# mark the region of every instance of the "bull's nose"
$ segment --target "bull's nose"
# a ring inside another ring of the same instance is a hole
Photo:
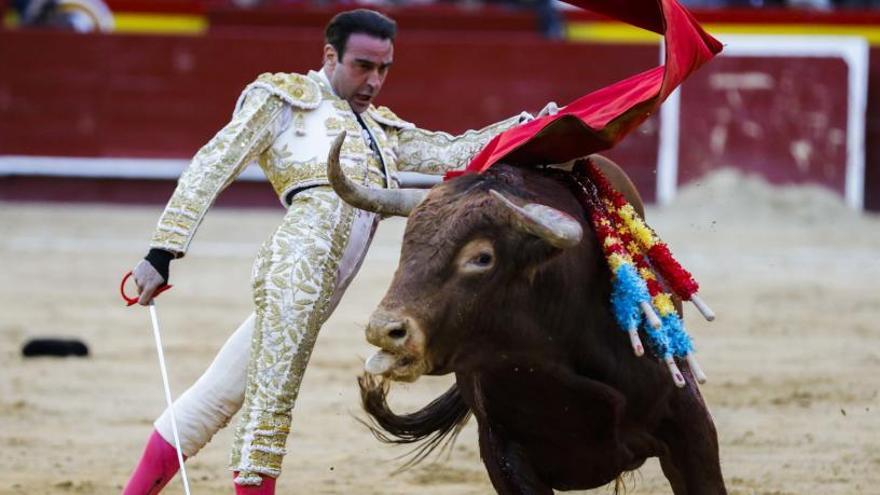
[[[411,326],[406,318],[380,311],[376,311],[371,318],[366,330],[366,339],[372,344],[384,349],[392,350],[404,347],[411,332]]]

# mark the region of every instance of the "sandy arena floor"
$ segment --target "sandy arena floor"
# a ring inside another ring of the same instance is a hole
[[[648,219],[702,284],[702,294],[720,316],[708,325],[690,307],[686,317],[710,381],[703,389],[719,429],[724,474],[731,494],[880,494],[880,218],[855,215],[828,193],[812,189],[771,189],[761,183],[724,172],[687,189],[671,207],[650,210]],[[123,306],[117,292],[119,279],[143,254],[159,209],[109,206],[29,205],[0,203],[0,464],[0,494],[119,493],[164,402],[147,310]],[[396,261],[403,221],[391,220],[383,223],[365,266],[320,337],[298,403],[279,493],[316,494],[492,494],[477,451],[474,424],[468,426],[450,456],[391,477],[401,450],[381,445],[353,418],[360,415],[355,378],[370,351],[361,329],[387,286]],[[282,210],[260,211],[211,211],[186,260],[173,263],[173,290],[161,298],[159,307],[173,391],[179,393],[198,376],[228,335],[249,312],[249,272],[254,251],[280,218]],[[188,466],[194,494],[231,493],[231,477],[225,468],[232,431],[227,427]],[[87,359],[22,359],[19,348],[26,339],[39,336],[78,337],[89,343],[93,355]],[[398,410],[420,406],[448,387],[448,379],[434,378],[395,388],[394,403]],[[670,494],[656,462],[650,461],[629,484],[629,494]],[[183,493],[178,479],[165,493]],[[605,487],[588,493],[610,493]]]

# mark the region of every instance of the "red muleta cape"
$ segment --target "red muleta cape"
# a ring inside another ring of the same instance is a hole
[[[521,165],[533,165],[564,162],[611,148],[655,111],[671,92],[689,75],[721,51],[721,43],[703,30],[691,14],[675,0],[564,0],[568,3],[664,35],[665,51],[665,64],[641,73],[586,95],[570,103],[555,115],[542,117],[510,129],[497,135],[478,153],[464,170],[447,173],[446,179],[466,173],[480,173],[499,162]]]

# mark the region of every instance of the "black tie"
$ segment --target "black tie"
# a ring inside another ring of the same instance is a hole
[[[380,163],[382,172],[384,177],[385,166],[383,158],[378,146],[368,128],[362,118],[361,115],[355,112],[356,118],[362,129],[362,133],[364,137],[368,142],[371,149],[378,159]]]

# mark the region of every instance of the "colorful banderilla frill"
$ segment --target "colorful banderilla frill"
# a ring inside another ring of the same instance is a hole
[[[573,167],[572,176],[577,186],[576,191],[588,209],[591,221],[613,276],[611,301],[613,313],[619,326],[628,333],[635,355],[642,356],[644,350],[638,331],[640,324],[648,338],[652,351],[666,363],[676,385],[682,387],[686,383],[673,357],[686,359],[695,378],[702,384],[706,378],[694,356],[693,344],[673,303],[673,293],[684,300],[691,300],[708,321],[714,319],[714,313],[697,297],[698,285],[689,272],[675,260],[668,248],[646,224],[633,207],[608,181],[599,169],[590,160],[581,160]]]

